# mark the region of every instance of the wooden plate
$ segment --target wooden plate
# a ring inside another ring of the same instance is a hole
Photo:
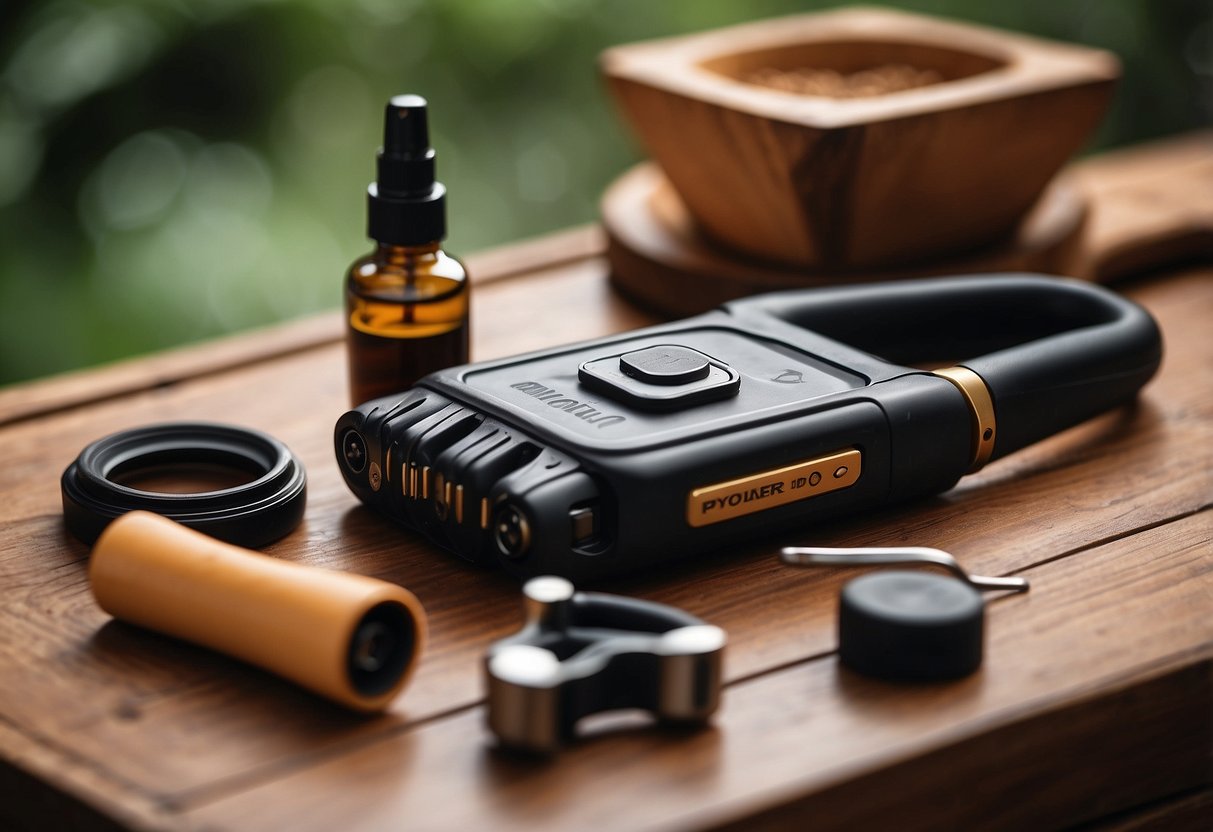
[[[608,238],[607,252],[613,285],[631,299],[662,314],[677,317],[700,313],[731,299],[760,292],[834,284],[952,274],[1015,271],[1030,271],[1057,274],[1075,273],[1083,229],[1088,215],[1086,198],[1065,174],[1054,180],[1014,234],[998,246],[897,270],[820,273],[760,260],[722,248],[699,231],[683,203],[655,163],[641,163],[624,174],[609,187],[602,202],[602,219]]]

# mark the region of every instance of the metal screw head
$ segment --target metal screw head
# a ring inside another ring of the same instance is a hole
[[[372,462],[369,469],[368,476],[369,483],[373,491],[377,491],[380,489],[382,482],[382,476],[380,468],[377,463]]]

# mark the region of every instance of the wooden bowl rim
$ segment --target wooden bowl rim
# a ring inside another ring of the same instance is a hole
[[[839,128],[973,106],[1083,85],[1112,83],[1120,76],[1120,62],[1110,51],[1040,39],[978,25],[882,8],[851,7],[843,9],[768,19],[693,34],[617,46],[606,50],[600,58],[601,71],[610,79],[634,82],[665,93],[779,122],[821,129]],[[864,40],[912,44],[963,52],[1001,62],[1003,66],[966,77],[888,95],[849,99],[836,99],[775,90],[733,79],[702,64],[732,55],[803,44]]]

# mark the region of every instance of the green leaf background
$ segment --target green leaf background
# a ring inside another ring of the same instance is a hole
[[[689,0],[310,0],[263,2],[254,0],[6,0],[0,9],[0,385],[337,307],[344,268],[369,246],[364,236],[364,188],[372,176],[383,102],[395,92],[427,95],[441,179],[449,186],[450,250],[466,252],[596,219],[598,198],[609,181],[641,156],[597,78],[596,55],[613,44],[828,7],[816,2]],[[1177,0],[1025,0],[1011,3],[968,0],[909,0],[890,5],[1111,49],[1123,59],[1125,78],[1091,149],[1120,145],[1207,125],[1213,115],[1213,2]]]

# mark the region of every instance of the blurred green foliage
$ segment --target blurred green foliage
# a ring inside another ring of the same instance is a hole
[[[434,0],[298,0],[291,2],[233,0],[5,0],[0,11],[0,383],[29,378],[299,315],[339,304],[343,269],[369,245],[364,238],[364,193],[380,138],[382,103],[395,92],[418,92],[428,97],[441,178],[448,184],[452,251],[465,252],[593,219],[603,187],[639,156],[597,78],[596,55],[608,45],[825,7],[828,3],[782,0]],[[1109,48],[1123,60],[1125,79],[1094,145],[1105,148],[1210,123],[1213,74],[1213,5],[1205,0],[901,0],[890,5]]]

